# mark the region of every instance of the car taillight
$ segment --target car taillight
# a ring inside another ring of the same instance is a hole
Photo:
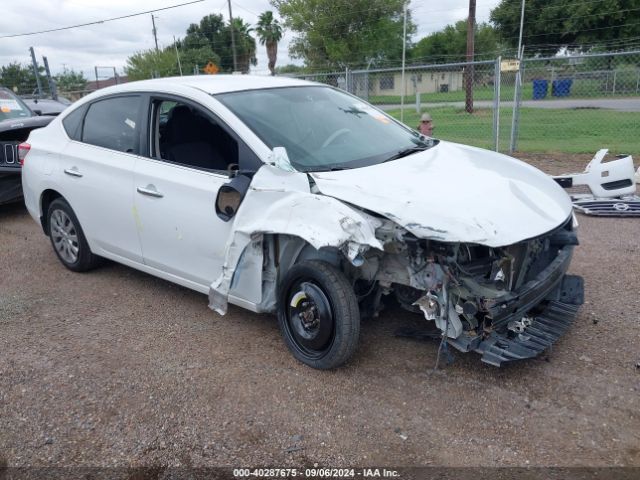
[[[18,145],[18,156],[20,165],[23,166],[26,157],[29,152],[31,147],[30,144],[29,144],[25,142]]]

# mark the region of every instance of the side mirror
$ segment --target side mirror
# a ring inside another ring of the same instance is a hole
[[[219,218],[226,222],[228,222],[236,213],[249,187],[251,180],[250,178],[244,175],[238,175],[229,182],[221,186],[218,192],[215,204],[216,212]]]
[[[239,164],[235,163],[232,163],[228,165],[227,170],[227,174],[229,178],[235,178],[240,172]]]

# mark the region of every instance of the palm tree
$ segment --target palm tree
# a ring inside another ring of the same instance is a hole
[[[255,31],[260,39],[260,43],[264,45],[266,44],[266,48],[269,61],[268,67],[271,72],[271,75],[275,75],[275,66],[277,58],[277,44],[281,39],[283,34],[283,30],[278,20],[273,17],[273,11],[265,11],[260,16]]]
[[[235,17],[233,20],[233,29],[235,34],[235,38],[237,57],[237,64],[238,70],[244,73],[248,73],[251,65],[257,65],[256,52],[256,44],[255,39],[251,36],[252,28],[239,17]]]

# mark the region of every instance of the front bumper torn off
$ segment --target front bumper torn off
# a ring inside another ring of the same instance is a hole
[[[571,259],[572,247],[567,246],[560,251],[556,259],[532,280],[526,284],[511,298],[506,302],[495,306],[493,310],[493,330],[483,338],[462,336],[456,339],[449,339],[449,344],[462,351],[474,351],[481,354],[483,362],[499,367],[504,363],[536,357],[546,350],[564,334],[576,318],[578,310],[584,300],[584,285],[582,277],[566,274]],[[529,318],[528,324],[518,333],[507,328],[511,322],[520,321],[525,317]]]
[[[544,310],[533,318],[531,324],[525,328],[524,332],[516,334],[512,339],[506,335],[492,332],[490,336],[479,344],[475,351],[482,354],[481,361],[496,366],[500,366],[504,363],[536,357],[551,346],[565,333],[576,317],[580,305],[569,304],[554,300],[549,302]]]

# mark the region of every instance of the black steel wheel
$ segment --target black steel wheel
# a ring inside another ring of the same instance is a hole
[[[352,287],[342,272],[326,262],[313,260],[294,265],[287,273],[280,286],[278,306],[278,315],[281,332],[289,349],[298,360],[314,368],[321,369],[335,368],[346,362],[352,355],[357,347],[360,325],[360,317],[357,300]]]

